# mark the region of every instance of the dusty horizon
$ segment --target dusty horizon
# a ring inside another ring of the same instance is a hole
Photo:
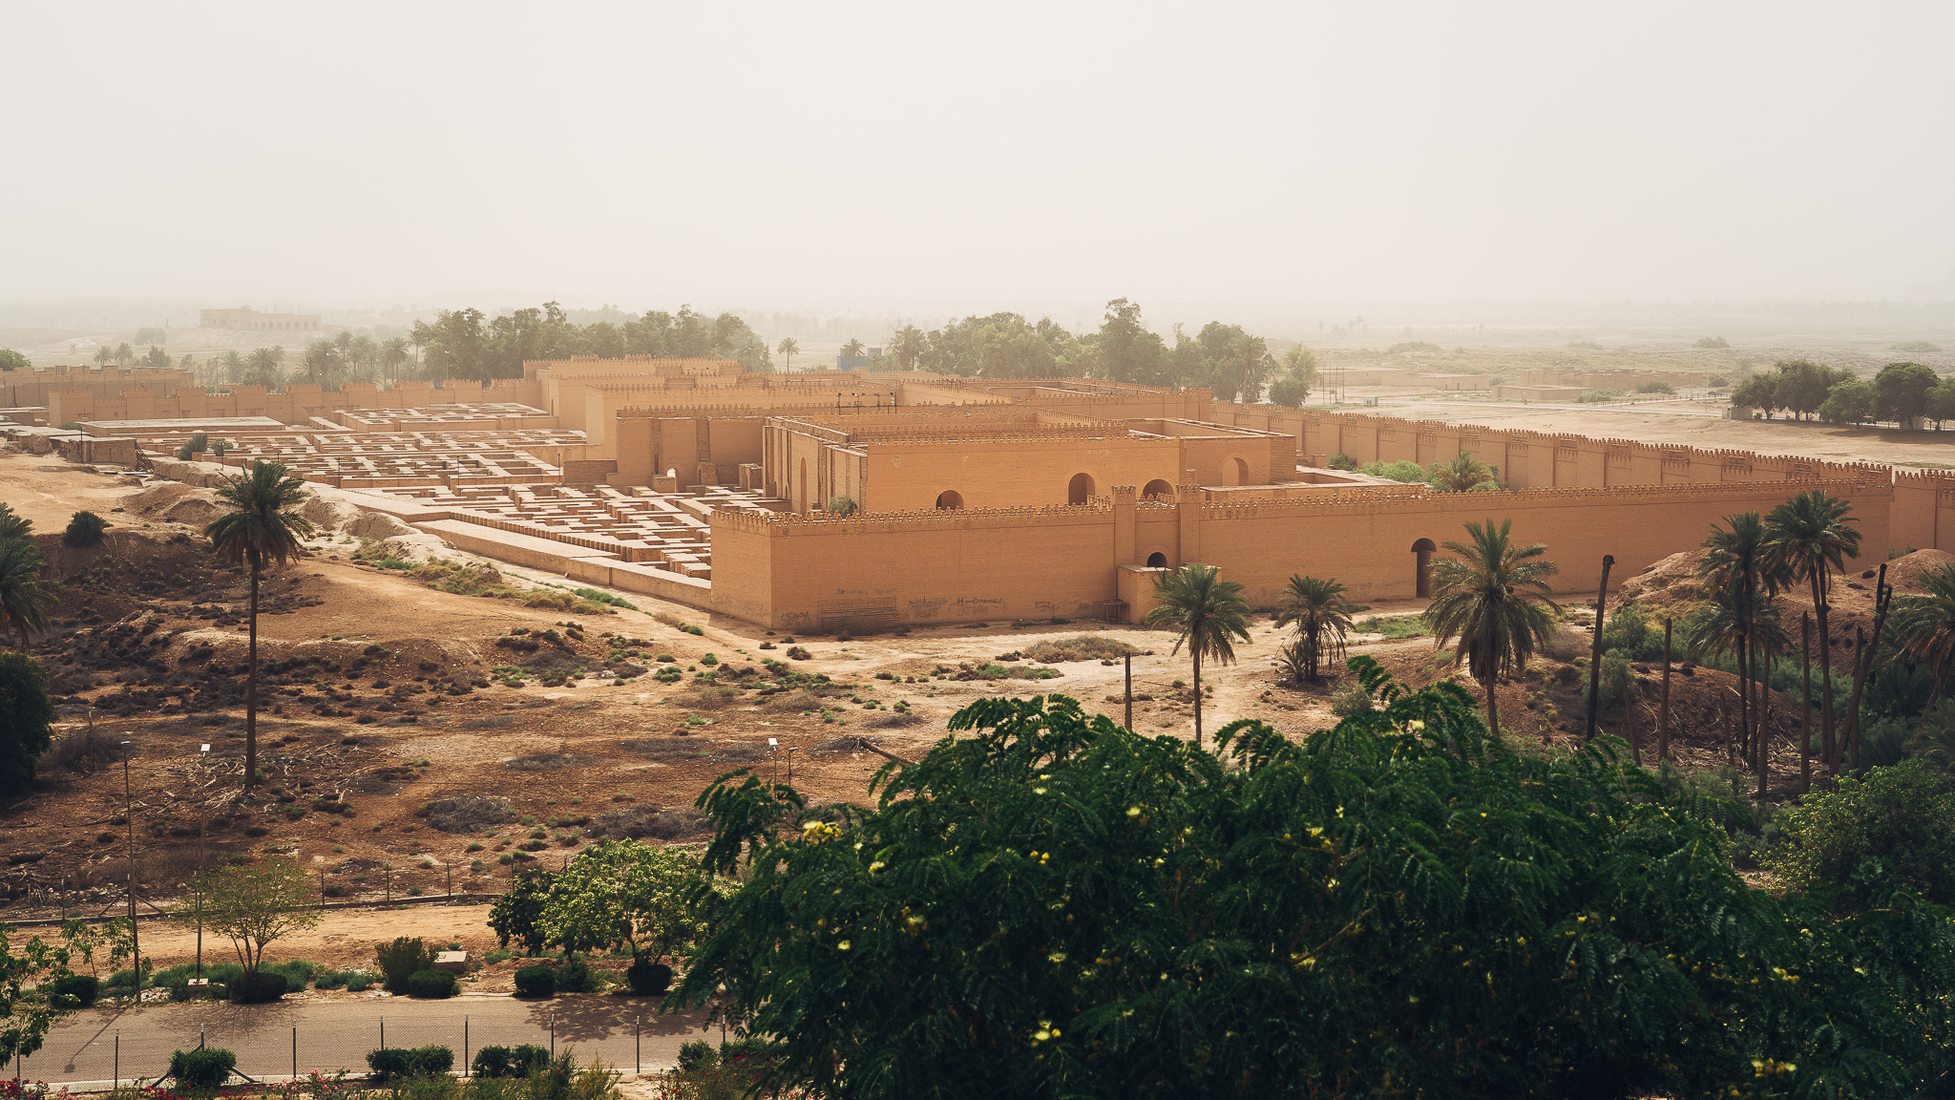
[[[13,263],[0,270],[0,302],[184,298],[206,303],[459,305],[471,287],[502,288],[485,307],[544,300],[803,309],[826,303],[1086,304],[1119,295],[1150,303],[1955,301],[1955,148],[1941,140],[1955,75],[1936,55],[1955,27],[1955,8],[1904,1],[1869,12],[1785,4],[1653,5],[1601,18],[1549,4],[1236,7],[1192,16],[1175,8],[998,6],[977,21],[890,4],[714,10],[588,5],[542,23],[512,5],[347,6],[330,20],[230,2],[167,8],[99,2],[19,9],[0,49],[0,101],[10,103],[0,206]]]

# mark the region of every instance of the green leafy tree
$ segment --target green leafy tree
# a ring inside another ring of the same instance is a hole
[[[322,918],[319,911],[313,907],[312,881],[303,867],[291,856],[270,855],[248,864],[229,864],[210,869],[198,876],[197,889],[201,899],[201,925],[231,940],[244,973],[256,975],[270,943],[316,926]],[[180,908],[174,916],[181,924],[196,919],[194,908]]]
[[[1935,423],[1936,429],[1940,430],[1948,421],[1955,421],[1955,378],[1944,378],[1939,380],[1929,394],[1927,404],[1924,410],[1924,415]]]
[[[228,480],[217,494],[224,511],[205,528],[216,556],[233,566],[242,565],[248,568],[248,650],[246,692],[246,761],[244,785],[247,789],[256,782],[257,749],[258,621],[261,576],[266,567],[281,567],[303,555],[302,540],[313,533],[312,524],[296,511],[309,495],[300,479],[288,475],[285,467],[277,462],[255,461],[246,476]]]
[[[36,775],[36,758],[50,747],[55,713],[47,693],[45,672],[38,663],[24,653],[0,649],[0,795],[18,795],[31,787]]]
[[[1203,734],[1202,670],[1205,660],[1227,665],[1235,662],[1234,642],[1249,640],[1248,626],[1250,614],[1241,583],[1221,580],[1217,566],[1189,563],[1154,577],[1156,604],[1146,615],[1146,625],[1174,630],[1177,636],[1172,653],[1187,647],[1192,664],[1195,745],[1201,745]]]
[[[1347,588],[1337,580],[1293,575],[1279,600],[1276,617],[1277,626],[1294,626],[1298,664],[1304,676],[1312,680],[1320,680],[1323,661],[1342,659],[1347,635],[1353,626],[1352,616],[1357,607],[1346,598]]]
[[[141,366],[150,369],[169,369],[173,364],[173,359],[164,349],[158,346],[151,346],[141,360]]]
[[[1139,305],[1123,297],[1108,302],[1103,322],[1097,336],[1095,349],[1099,372],[1114,381],[1153,385],[1169,382],[1167,349],[1160,336],[1143,325]]]
[[[536,920],[546,942],[567,952],[628,948],[634,959],[657,962],[690,943],[700,930],[695,918],[696,894],[702,881],[699,857],[685,849],[653,846],[625,840],[605,841],[577,855],[553,881]]]
[[[0,347],[0,372],[8,372],[29,369],[31,364],[24,354],[12,348]]]
[[[532,957],[539,954],[549,945],[541,921],[543,909],[555,881],[555,874],[539,868],[525,868],[518,871],[507,890],[492,906],[488,919],[489,927],[497,934],[500,945],[507,948],[513,941]]]
[[[1140,737],[1062,697],[978,700],[951,720],[953,732],[914,764],[890,764],[875,779],[873,807],[806,809],[795,792],[734,772],[702,796],[730,880],[675,1000],[726,1005],[734,1022],[765,1046],[763,1091],[881,1100],[945,1094],[945,1082],[981,1082],[985,1094],[1016,1097],[1527,1096],[1915,1095],[1951,1066],[1945,990],[1955,938],[1938,906],[1837,919],[1807,900],[1749,888],[1729,866],[1722,808],[1633,766],[1611,738],[1559,758],[1518,754],[1487,733],[1465,692],[1450,683],[1407,692],[1363,657],[1353,664],[1381,703],[1297,744],[1261,723],[1234,723],[1216,736],[1228,763],[1173,737]]]
[[[1862,424],[1874,418],[1875,392],[1870,383],[1856,379],[1848,379],[1836,383],[1831,387],[1825,400],[1819,407],[1818,414],[1821,419],[1830,423],[1843,423]]]
[[[1934,369],[1918,363],[1902,362],[1887,365],[1878,372],[1873,381],[1874,399],[1874,418],[1881,420],[1906,421],[1926,416],[1931,394],[1940,380]]]
[[[1831,790],[1814,793],[1781,811],[1775,820],[1776,839],[1766,850],[1764,863],[1787,888],[1812,895],[1838,911],[1863,911],[1895,905],[1898,894],[1910,894],[1942,906],[1955,906],[1955,796],[1948,777],[1921,761],[1906,761],[1894,766],[1870,769],[1860,776],[1841,775]]]
[[[0,923],[0,1063],[30,1056],[40,1050],[53,1023],[70,1010],[60,999],[46,996],[45,992],[76,972],[76,964],[93,965],[95,951],[105,944],[111,946],[110,965],[118,964],[127,954],[127,936],[116,936],[116,929],[127,929],[120,921],[109,926],[92,928],[78,919],[63,924],[55,938],[23,937],[19,931]]]
[[[1766,549],[1782,568],[1785,582],[1807,581],[1813,605],[1820,652],[1822,750],[1830,762],[1834,752],[1834,714],[1829,617],[1833,574],[1844,572],[1846,559],[1858,556],[1861,538],[1848,503],[1816,489],[1798,495],[1775,507],[1765,520]]]
[[[1803,359],[1777,362],[1773,374],[1776,405],[1792,412],[1800,419],[1810,418],[1820,409],[1835,384],[1852,378],[1852,372],[1826,367]]]
[[[888,350],[898,369],[906,371],[918,370],[928,349],[928,340],[925,332],[914,325],[905,325],[893,331],[888,340]]]
[[[1436,463],[1426,471],[1428,481],[1438,492],[1461,492],[1497,489],[1499,486],[1493,469],[1475,458],[1469,453],[1463,453],[1443,463]]]
[[[1769,416],[1774,409],[1780,407],[1775,377],[1763,373],[1750,375],[1732,389],[1730,399],[1731,407],[1757,409]]]
[[[33,636],[46,631],[48,610],[55,602],[55,595],[47,589],[43,580],[45,561],[37,547],[25,538],[0,539],[0,623],[13,633],[23,647],[30,643]]]
[[[1551,598],[1548,580],[1559,568],[1546,558],[1545,545],[1516,546],[1511,540],[1511,520],[1502,520],[1496,529],[1492,518],[1466,524],[1470,542],[1447,541],[1443,548],[1453,556],[1432,563],[1432,598],[1426,614],[1438,645],[1454,642],[1454,664],[1466,663],[1470,675],[1484,688],[1487,726],[1499,736],[1496,684],[1503,676],[1520,673],[1539,647],[1547,645],[1559,608]]]

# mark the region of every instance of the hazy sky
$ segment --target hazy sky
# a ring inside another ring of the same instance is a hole
[[[0,297],[163,296],[314,306],[511,290],[593,304],[1098,300],[1117,295],[1206,299],[1955,299],[1955,2],[1924,2],[1364,3],[628,3],[93,3],[82,0],[0,0]]]

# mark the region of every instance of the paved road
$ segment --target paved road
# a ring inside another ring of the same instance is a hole
[[[383,1019],[387,1046],[447,1045],[455,1051],[458,1070],[463,1060],[465,1017],[469,1054],[486,1044],[550,1043],[553,1029],[557,1049],[628,1072],[670,1067],[682,1042],[706,1036],[703,1013],[660,1015],[656,1000],[607,995],[566,995],[545,1001],[523,1001],[500,995],[465,995],[444,1001],[420,1001],[382,996],[309,994],[270,1005],[244,1006],[206,1002],[95,1007],[60,1019],[40,1051],[22,1061],[19,1074],[25,1079],[71,1084],[158,1077],[166,1069],[171,1051],[196,1046],[201,1031],[208,1045],[236,1051],[239,1070],[255,1077],[281,1077],[293,1073],[295,1028],[297,1072],[365,1071],[365,1053],[380,1046]]]

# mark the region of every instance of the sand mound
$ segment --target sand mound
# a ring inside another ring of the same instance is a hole
[[[1657,561],[1640,574],[1625,581],[1619,590],[1622,602],[1633,602],[1647,607],[1662,608],[1699,603],[1708,599],[1708,591],[1698,573],[1701,557],[1700,551],[1691,550],[1670,555]]]
[[[412,533],[414,529],[396,517],[385,513],[373,512],[362,512],[343,526],[346,533],[356,537],[380,540],[387,540]]]
[[[124,506],[128,511],[146,518],[202,528],[222,511],[214,492],[174,482],[158,482],[127,498]]]
[[[301,515],[310,522],[319,532],[324,533],[344,530],[360,519],[363,513],[352,505],[336,500],[330,500],[313,493],[300,508]]]
[[[1935,549],[1916,550],[1888,562],[1888,580],[1897,591],[1916,592],[1924,591],[1923,580],[1924,575],[1955,563],[1955,554]]]

